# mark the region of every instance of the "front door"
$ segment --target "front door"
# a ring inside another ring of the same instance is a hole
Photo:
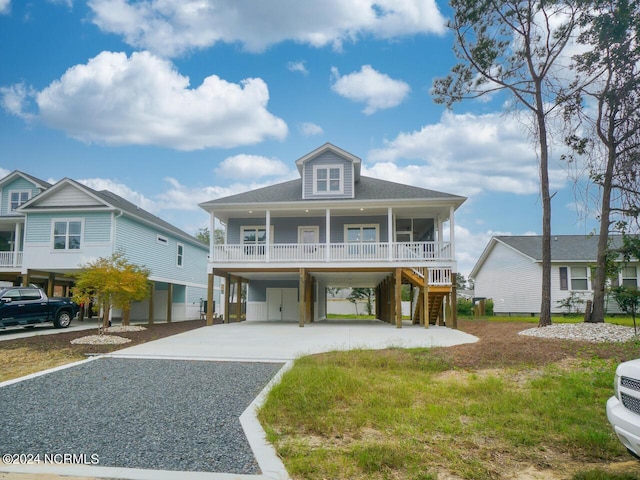
[[[303,244],[315,244],[319,243],[319,226],[298,226],[298,243]]]

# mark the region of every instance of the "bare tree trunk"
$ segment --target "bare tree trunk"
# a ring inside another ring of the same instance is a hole
[[[605,293],[607,269],[607,261],[611,206],[611,195],[613,176],[613,172],[616,159],[615,150],[609,146],[608,151],[607,165],[603,181],[602,203],[601,207],[600,224],[600,229],[598,241],[595,273],[595,277],[592,279],[593,295],[593,307],[589,322],[592,323],[603,323],[605,314]]]
[[[548,160],[548,143],[543,101],[541,93],[541,86],[537,87],[536,102],[537,106],[536,115],[540,144],[540,176],[542,205],[543,209],[542,222],[542,278],[541,305],[539,323],[540,327],[551,325],[551,215],[551,197],[549,187]]]

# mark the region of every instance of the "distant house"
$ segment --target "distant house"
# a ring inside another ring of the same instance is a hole
[[[202,300],[206,295],[206,267],[208,247],[194,237],[107,190],[96,191],[73,180],[66,178],[53,185],[17,171],[0,180],[0,279],[16,284],[38,284],[46,288],[50,294],[57,291],[68,294],[74,280],[68,275],[77,272],[80,266],[99,257],[107,257],[117,251],[123,251],[128,261],[151,269],[152,294],[151,299],[133,304],[131,319],[180,320],[198,318]]]
[[[475,296],[494,299],[494,314],[503,315],[514,314],[539,315],[541,303],[542,257],[542,236],[495,236],[490,241],[469,275],[475,281]],[[566,313],[568,309],[561,307],[561,302],[573,295],[575,299],[586,301],[593,297],[591,268],[595,265],[598,236],[580,235],[559,235],[552,237],[551,244],[552,267],[551,272],[551,311],[555,314]],[[637,261],[626,266],[620,271],[618,280],[620,284],[638,286],[638,265]],[[607,310],[612,313],[618,313],[617,304],[612,300],[607,301]],[[611,240],[615,246],[620,244],[621,237],[612,235]],[[581,304],[576,304],[579,310]]]
[[[455,256],[454,211],[465,201],[464,197],[362,176],[360,158],[328,142],[295,161],[300,175],[298,179],[200,204],[210,215],[210,230],[220,221],[225,227],[225,244],[210,244],[209,275],[224,277],[229,287],[225,293],[225,313],[242,312],[240,296],[231,294],[232,285],[236,292],[246,290],[246,320],[296,321],[301,326],[308,322],[327,318],[327,287],[367,287],[375,289],[376,318],[401,326],[401,285],[408,282],[420,290],[419,308],[415,312],[415,321],[427,325],[443,317],[444,306],[455,290],[454,274],[457,270]],[[455,326],[454,316],[446,320],[448,326]]]

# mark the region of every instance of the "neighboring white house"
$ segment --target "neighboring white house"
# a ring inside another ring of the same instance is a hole
[[[134,304],[131,311],[131,320],[177,320],[199,318],[201,299],[206,297],[206,268],[208,247],[194,237],[107,190],[97,191],[68,178],[62,180],[53,185],[16,170],[0,181],[0,280],[17,284],[40,284],[51,294],[56,290],[68,294],[74,280],[68,275],[77,272],[82,265],[101,257],[107,257],[117,251],[122,251],[130,262],[147,267],[151,271],[152,293],[150,299]]]
[[[300,179],[202,203],[201,207],[210,213],[210,231],[219,221],[225,228],[225,244],[210,244],[209,286],[215,276],[226,277],[227,292],[224,298],[230,315],[243,309],[238,295],[230,299],[231,288],[247,290],[246,320],[293,320],[299,325],[327,317],[327,287],[368,287],[376,289],[376,318],[401,326],[401,283],[410,283],[421,290],[415,321],[427,325],[442,315],[444,303],[455,297],[455,284],[451,279],[456,271],[454,225],[454,211],[465,201],[464,197],[362,176],[360,158],[328,143],[296,160]],[[455,312],[447,324],[455,327]]]
[[[542,257],[542,236],[496,236],[491,239],[469,275],[475,285],[475,296],[493,299],[494,305],[494,313],[498,315],[539,315],[541,303]],[[552,267],[551,272],[551,311],[555,314],[566,313],[567,309],[562,307],[561,302],[573,294],[575,298],[585,301],[592,298],[591,269],[595,264],[598,237],[589,235],[560,235],[552,237],[551,244]],[[638,286],[638,262],[623,266],[620,272],[618,282],[625,285]],[[610,298],[607,302],[607,310],[613,314],[619,311],[617,304]],[[621,243],[621,237],[612,235],[611,240],[614,245]],[[579,310],[584,311],[584,304],[576,304]]]

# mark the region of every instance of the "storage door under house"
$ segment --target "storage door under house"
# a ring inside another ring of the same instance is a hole
[[[298,294],[298,288],[267,288],[268,320],[288,320],[297,321],[299,315]]]

